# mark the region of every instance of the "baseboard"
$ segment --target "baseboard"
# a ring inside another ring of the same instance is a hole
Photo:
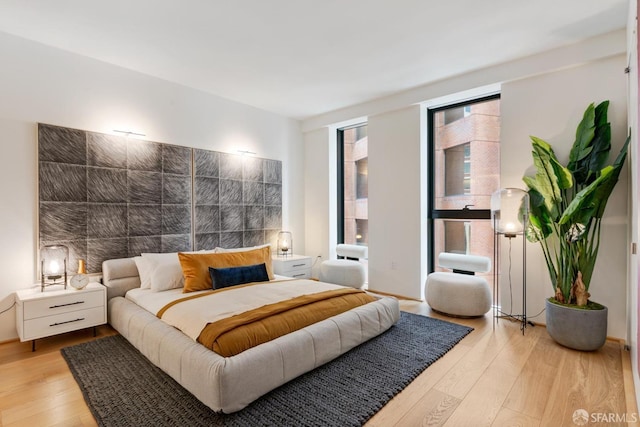
[[[365,291],[369,292],[382,295],[395,297],[399,299],[414,301],[420,302],[424,302],[423,300],[417,299],[410,297],[405,296],[386,292],[379,291],[369,288]]]
[[[0,345],[16,342],[20,341],[19,340],[19,338],[13,338],[11,339],[0,341]]]

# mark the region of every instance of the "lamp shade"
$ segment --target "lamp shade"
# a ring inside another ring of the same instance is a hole
[[[491,197],[491,209],[492,225],[496,233],[508,235],[522,234],[528,221],[529,203],[529,194],[520,188],[504,188],[493,193]]]
[[[42,247],[40,251],[41,273],[41,287],[43,291],[45,286],[53,284],[64,284],[66,289],[67,266],[69,255],[69,250],[67,246],[57,244],[55,245],[46,245]]]
[[[277,256],[285,256],[293,254],[293,250],[292,233],[288,231],[281,231],[278,233],[277,244]]]

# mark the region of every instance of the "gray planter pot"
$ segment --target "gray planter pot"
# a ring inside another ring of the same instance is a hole
[[[603,346],[606,341],[608,310],[605,306],[603,310],[586,310],[558,305],[546,300],[546,327],[549,334],[556,342],[566,347],[583,351],[593,351],[598,349]]]

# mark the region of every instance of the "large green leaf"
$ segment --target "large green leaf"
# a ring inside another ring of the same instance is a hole
[[[582,120],[577,129],[576,134],[576,140],[571,150],[569,162],[567,167],[573,174],[576,185],[578,191],[591,183],[597,178],[600,171],[604,166],[608,160],[609,154],[611,147],[611,129],[607,117],[609,101],[604,101],[594,108],[592,103],[586,110]]]
[[[607,117],[607,112],[610,101],[604,101],[595,108],[595,132],[592,144],[593,149],[589,156],[588,174],[584,181],[579,181],[581,185],[587,185],[597,178],[597,173],[605,166],[608,161],[611,148],[611,127]]]
[[[578,193],[566,209],[559,221],[560,224],[571,223],[578,223],[585,224],[589,222],[591,218],[602,218],[609,197],[618,181],[620,172],[626,158],[630,138],[627,139],[616,160],[612,166],[607,166],[600,171],[598,178]]]
[[[562,190],[572,187],[573,183],[571,174],[569,170],[560,164],[553,150],[549,144],[543,140],[537,137],[531,136],[533,150],[532,154],[536,171],[535,177],[524,177],[525,182],[530,188],[534,189],[541,194],[550,217],[555,220],[560,217],[562,210]]]
[[[583,117],[576,130],[576,139],[570,152],[569,161],[567,168],[573,173],[580,169],[581,165],[592,149],[591,145],[595,132],[595,108],[592,102],[585,111]]]
[[[529,230],[527,230],[527,239],[532,242],[537,242],[544,239],[553,233],[553,222],[547,209],[545,204],[544,197],[539,192],[534,189],[530,189],[529,192],[530,199],[529,204]]]
[[[559,221],[560,224],[584,224],[588,223],[590,219],[595,217],[599,218],[598,213],[604,210],[600,207],[606,205],[609,194],[605,194],[607,190],[611,191],[617,180],[616,178],[610,185],[614,169],[612,166],[607,166],[601,172],[599,177],[593,182],[578,193],[573,199],[563,214]]]
[[[630,141],[630,136],[628,136],[612,167],[613,167],[610,178],[606,182],[598,191],[595,197],[599,200],[599,209],[595,216],[597,218],[602,218],[608,199],[619,179],[620,173],[626,159],[628,148]]]

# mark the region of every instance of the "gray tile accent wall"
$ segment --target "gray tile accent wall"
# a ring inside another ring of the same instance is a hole
[[[88,273],[100,272],[102,263],[106,259],[136,256],[143,252],[170,252],[209,249],[219,246],[230,248],[257,245],[273,241],[282,224],[282,161],[256,158],[109,135],[43,124],[38,124],[39,189],[39,232],[40,246],[56,243],[66,244],[70,250],[69,272],[77,269],[78,259],[86,259]]]
[[[280,161],[194,149],[195,166],[194,175],[195,189],[194,204],[195,250],[209,249],[218,246],[229,248],[252,246],[270,242],[281,228],[282,219],[282,165]],[[269,221],[265,221],[270,207],[269,215]]]

